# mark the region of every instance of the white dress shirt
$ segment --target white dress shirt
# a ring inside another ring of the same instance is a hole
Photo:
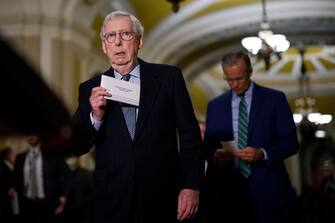
[[[35,165],[36,169],[37,189],[37,198],[40,199],[46,198],[45,197],[43,181],[43,162],[42,155],[40,149],[40,145],[37,145],[39,146],[29,148],[26,157],[24,165],[24,185],[26,194],[24,195],[29,198],[33,198],[32,195],[32,191],[31,187],[32,181],[32,172],[31,174],[32,163],[34,159],[34,153],[37,156],[35,160],[36,164]]]

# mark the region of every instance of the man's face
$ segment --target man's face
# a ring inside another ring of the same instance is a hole
[[[225,66],[223,72],[224,70],[224,77],[225,79],[228,83],[232,91],[233,91],[238,95],[239,95],[245,92],[248,88],[250,84],[251,71],[250,73],[246,73],[246,67],[243,60],[239,60],[237,63],[231,66]]]
[[[16,152],[12,150],[9,155],[8,157],[8,161],[12,164],[15,164],[16,158]]]
[[[133,33],[133,24],[129,17],[125,16],[119,16],[110,21],[106,24],[104,32],[108,35],[114,35],[113,42],[108,42],[105,38],[102,42],[102,48],[104,53],[106,54],[111,65],[115,70],[122,74],[128,73],[137,63],[137,55],[138,51],[142,46],[142,37],[137,34]],[[122,32],[132,33],[130,34],[135,36],[129,40],[125,40],[120,37]]]
[[[34,135],[31,135],[27,136],[27,141],[29,145],[33,146],[37,146],[40,142],[40,140],[38,136]]]

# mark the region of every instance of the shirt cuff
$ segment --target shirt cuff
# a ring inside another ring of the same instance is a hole
[[[260,148],[260,150],[262,150],[264,157],[263,155],[263,160],[268,160],[268,156],[266,152],[263,148]]]
[[[93,113],[92,111],[90,114],[90,119],[92,124],[94,128],[98,131],[103,121],[99,121],[94,118]]]

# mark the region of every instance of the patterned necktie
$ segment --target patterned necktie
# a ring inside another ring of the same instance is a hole
[[[123,113],[127,126],[129,133],[132,139],[134,139],[135,130],[136,124],[136,107],[131,105],[122,103],[121,105]],[[127,74],[122,76],[121,80],[128,81],[130,80],[131,74]]]
[[[33,151],[32,153],[31,160],[31,167],[30,172],[31,170],[30,178],[31,176],[31,182],[30,186],[31,190],[31,197],[32,199],[36,199],[38,197],[38,193],[37,176],[37,172],[36,174],[37,168],[37,159],[38,153],[37,151]]]
[[[241,98],[239,106],[238,125],[238,145],[240,149],[243,149],[247,147],[248,133],[248,115],[246,102],[244,96],[244,94]],[[246,177],[247,177],[251,174],[250,165],[241,160],[239,162],[239,167],[242,174],[243,175]]]

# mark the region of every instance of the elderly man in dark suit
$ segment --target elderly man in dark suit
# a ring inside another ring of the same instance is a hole
[[[231,90],[209,102],[207,114],[205,140],[208,162],[204,193],[204,204],[207,221],[212,223],[219,222],[265,222],[284,222],[288,207],[294,198],[294,194],[283,160],[297,153],[298,147],[295,125],[292,114],[284,94],[279,91],[260,86],[251,81],[252,67],[248,55],[242,52],[236,52],[225,55],[222,62],[225,80],[229,83]],[[228,145],[235,144],[235,148]]]
[[[198,210],[199,188],[203,173],[203,164],[200,133],[199,129],[181,71],[177,67],[148,63],[136,57],[143,44],[143,28],[138,19],[126,12],[113,12],[105,17],[101,33],[103,51],[112,67],[102,74],[127,81],[140,86],[140,98],[138,107],[133,107],[129,105],[106,99],[110,94],[100,86],[101,74],[81,84],[79,90],[79,105],[74,117],[75,127],[75,154],[83,154],[88,152],[94,144],[96,151],[96,222],[139,223],[149,223],[153,222],[170,223],[192,218]]]

